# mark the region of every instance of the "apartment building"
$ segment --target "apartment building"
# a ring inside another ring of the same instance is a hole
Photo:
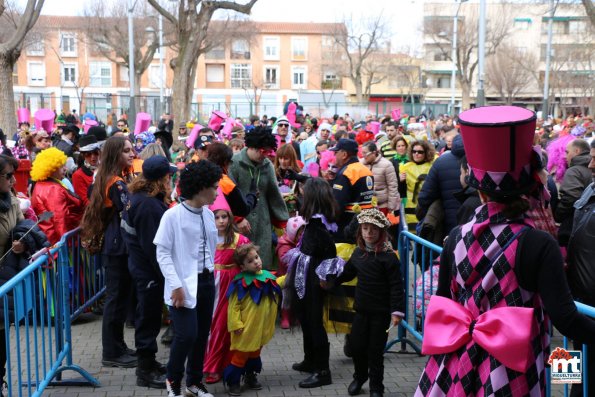
[[[487,1],[487,29],[486,52],[490,52],[495,40],[500,41],[496,51],[487,57],[484,78],[487,104],[516,103],[539,111],[542,107],[546,60],[547,29],[549,18],[548,3]],[[571,4],[559,2],[553,20],[553,39],[549,86],[550,107],[548,114],[562,114],[573,111],[593,112],[595,89],[595,35],[581,3]],[[446,3],[429,2],[424,5],[424,50],[423,69],[426,101],[446,108],[451,96],[451,75],[453,67],[451,57],[454,17],[460,4],[452,2]],[[458,17],[458,57],[464,57],[466,52],[470,54],[465,72],[473,78],[466,98],[458,78],[460,72],[457,68],[456,87],[454,91],[457,111],[464,107],[473,106],[476,99],[479,75],[477,67],[470,73],[471,68],[477,60],[477,39],[479,7],[478,2],[462,2],[460,6]]]
[[[345,95],[341,81],[331,69],[322,64],[322,56],[332,41],[330,34],[344,28],[342,24],[251,22],[251,33],[242,37],[232,38],[199,57],[193,97],[193,110],[196,116],[204,116],[214,109],[228,109],[234,114],[245,116],[255,112],[280,115],[282,104],[290,98],[312,103],[326,99],[326,90],[331,93],[334,101],[344,103]],[[85,36],[87,20],[83,17],[55,16],[41,16],[34,31],[30,35],[14,70],[13,77],[16,107],[27,107],[33,112],[41,107],[67,111],[75,108],[80,113],[91,111],[104,121],[110,113],[120,114],[127,112],[129,101],[129,82],[128,69],[113,62],[102,55],[95,44]],[[158,51],[140,81],[141,109],[158,117],[160,106],[160,89],[164,92],[166,102],[171,95],[173,76],[169,63],[174,54],[171,48],[163,48],[163,72]]]

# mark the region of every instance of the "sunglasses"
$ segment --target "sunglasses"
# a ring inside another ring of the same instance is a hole
[[[12,172],[10,173],[0,174],[1,177],[2,175],[5,179],[9,180],[13,178],[14,174],[14,172]]]
[[[289,126],[289,124],[284,123],[280,123],[276,125],[279,127],[283,127],[288,128]]]
[[[425,151],[421,150],[412,150],[412,153],[415,154],[425,154]]]

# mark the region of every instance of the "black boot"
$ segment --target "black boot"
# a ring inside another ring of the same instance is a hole
[[[326,369],[327,370],[322,370],[314,372],[307,378],[299,383],[299,388],[313,388],[332,384],[332,379],[331,375],[330,370]]]
[[[261,383],[259,382],[257,378],[257,374],[254,372],[248,372],[250,373],[246,373],[244,378],[244,382],[247,387],[252,390],[262,390],[263,387]]]
[[[348,387],[348,393],[350,396],[354,396],[360,394],[362,387],[365,382],[366,381],[361,381],[355,378],[354,379]]]
[[[155,359],[154,355],[145,355],[147,356],[140,355],[138,362],[138,366],[136,370],[137,380],[137,386],[161,389],[166,389],[166,375],[160,371],[159,364]]]

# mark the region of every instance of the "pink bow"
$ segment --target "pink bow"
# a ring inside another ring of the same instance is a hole
[[[454,352],[472,340],[507,367],[519,372],[525,372],[530,364],[531,350],[531,333],[534,322],[533,309],[522,307],[504,307],[492,309],[480,315],[475,319],[469,310],[455,301],[441,296],[433,295],[430,300],[425,319],[425,329],[422,347],[422,354],[441,354]]]

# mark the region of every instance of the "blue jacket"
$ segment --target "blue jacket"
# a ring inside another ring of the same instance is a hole
[[[418,198],[418,203],[417,214],[419,219],[423,218],[431,204],[438,199],[442,200],[445,215],[444,224],[444,231],[447,235],[457,224],[457,212],[462,204],[455,198],[454,194],[462,189],[460,182],[460,159],[465,154],[462,137],[458,135],[453,140],[451,151],[443,154],[433,164],[427,176]]]

